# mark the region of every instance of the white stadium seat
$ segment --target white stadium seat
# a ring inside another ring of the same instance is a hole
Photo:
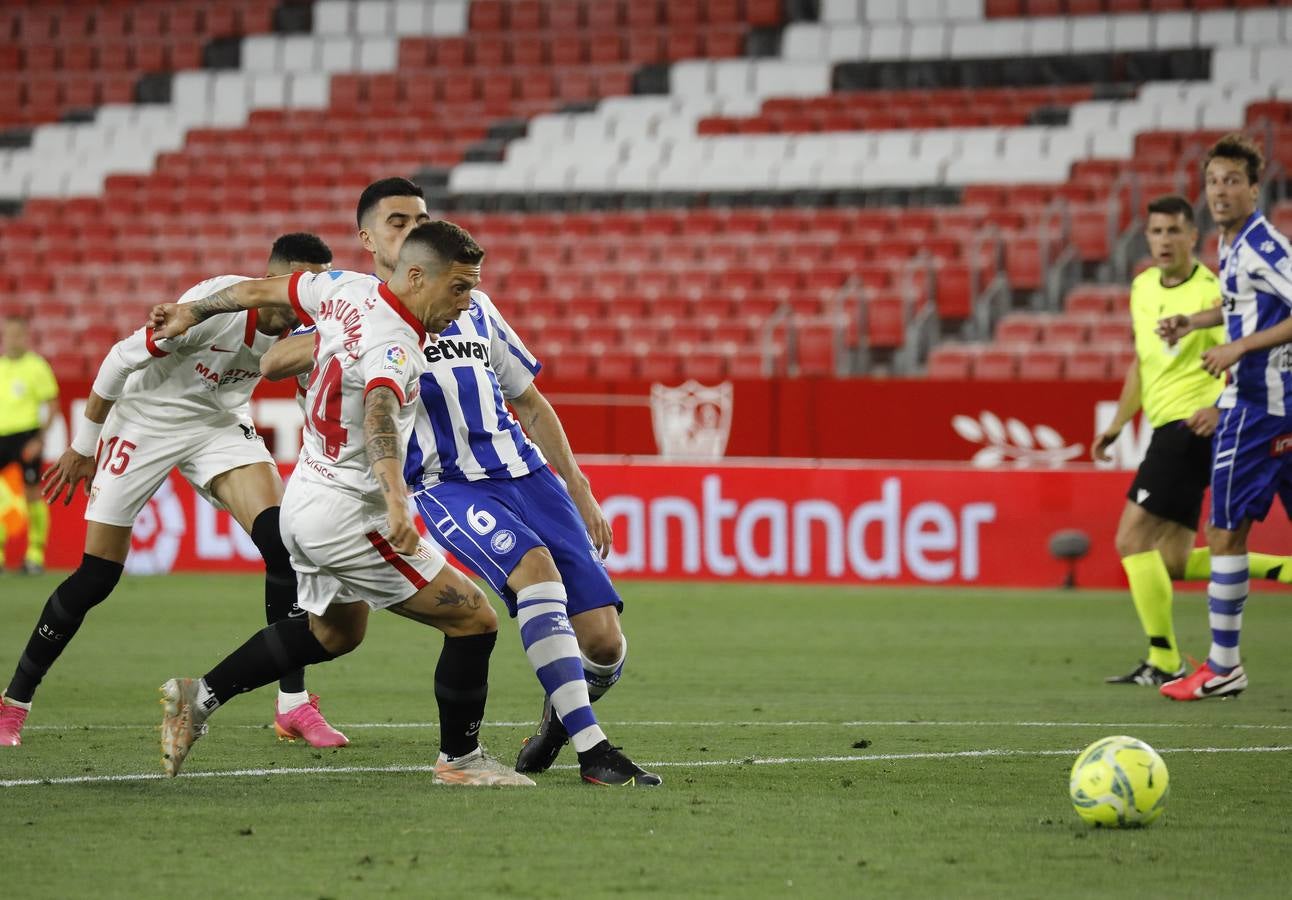
[[[1072,23],[1070,33],[1069,50],[1074,53],[1085,53],[1105,51],[1110,47],[1112,27],[1112,17],[1104,15],[1077,16]]]
[[[396,69],[398,62],[398,40],[388,37],[367,37],[360,40],[356,67],[358,71],[371,73],[392,71]]]
[[[468,3],[464,0],[438,0],[430,8],[427,21],[427,33],[436,36],[460,36],[466,34],[468,26]]]
[[[1042,17],[1028,20],[1024,23],[1027,33],[1027,45],[1026,52],[1036,56],[1059,55],[1068,52],[1070,44],[1070,19],[1056,17]]]
[[[846,61],[862,59],[866,54],[866,37],[862,25],[857,22],[830,27],[826,34],[825,58],[831,61]]]
[[[820,7],[820,21],[825,22],[855,22],[861,20],[859,0],[821,0]]]
[[[816,61],[827,57],[827,41],[828,29],[817,23],[800,22],[789,25],[785,30],[782,38],[781,53],[782,58],[791,61]]]
[[[1153,46],[1158,49],[1173,49],[1196,46],[1197,41],[1196,22],[1195,16],[1188,12],[1172,12],[1154,15],[1151,19],[1153,34]]]
[[[346,35],[351,33],[352,19],[351,15],[354,5],[350,0],[318,0],[312,8],[313,33],[323,35]]]
[[[871,27],[865,35],[867,45],[866,60],[896,60],[905,59],[911,56],[910,29],[906,24],[880,24]]]
[[[355,32],[361,36],[375,36],[389,34],[392,24],[392,5],[384,0],[369,0],[356,4],[354,12]]]
[[[429,30],[428,15],[430,8],[419,0],[396,0],[392,12],[392,32],[399,36],[414,36],[427,34]]]
[[[315,61],[306,67],[285,68],[289,71],[307,72],[317,70],[334,73],[355,71],[357,63],[357,43],[354,37],[332,37],[315,40]],[[304,54],[302,50],[300,58],[304,60]],[[287,53],[285,48],[285,62]]]
[[[1112,45],[1114,50],[1122,51],[1147,50],[1153,48],[1152,17],[1144,14],[1110,16]]]

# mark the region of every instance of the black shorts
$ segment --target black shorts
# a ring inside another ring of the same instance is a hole
[[[1174,421],[1155,429],[1145,456],[1127,494],[1127,498],[1154,515],[1197,531],[1204,497],[1210,482],[1212,455],[1212,439],[1196,436],[1182,421]]]
[[[35,485],[39,483],[41,460],[39,456],[31,461],[23,461],[22,456],[23,449],[30,439],[38,435],[38,429],[0,436],[0,470],[7,468],[11,463],[18,462],[22,464],[24,481],[28,485]]]

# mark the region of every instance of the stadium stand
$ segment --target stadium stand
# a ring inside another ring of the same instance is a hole
[[[1170,190],[1197,196],[1197,159],[1218,133],[1246,127],[1271,150],[1271,198],[1282,196],[1292,155],[1292,11],[1285,3],[1081,2],[664,0],[660,2],[337,0],[242,3],[151,2],[5,8],[0,32],[22,41],[0,51],[0,69],[20,73],[0,84],[0,192],[16,214],[0,221],[3,306],[66,322],[42,347],[87,370],[121,331],[137,322],[142,296],[172,295],[217,269],[253,270],[274,232],[307,227],[325,236],[345,266],[364,265],[353,245],[353,199],[368,180],[390,174],[417,175],[433,205],[475,231],[489,251],[484,284],[559,377],[678,379],[921,370],[933,377],[1118,377],[1127,351],[1124,290],[1082,281],[1125,283],[1137,263],[1137,214],[1147,197]],[[50,260],[75,263],[55,289]],[[50,237],[68,230],[87,239],[71,245]],[[98,310],[68,299],[93,290]]]

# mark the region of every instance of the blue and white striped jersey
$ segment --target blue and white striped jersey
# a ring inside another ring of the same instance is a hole
[[[1292,249],[1287,238],[1278,232],[1258,210],[1243,225],[1237,238],[1227,247],[1220,246],[1220,277],[1223,307],[1228,339],[1233,341],[1271,327],[1288,318],[1292,311]],[[1230,379],[1217,404],[1222,408],[1241,406],[1255,407],[1273,416],[1286,416],[1292,413],[1292,345],[1285,345],[1246,354],[1230,371]]]
[[[421,379],[421,396],[405,466],[405,479],[414,489],[431,486],[441,481],[475,481],[487,479],[510,479],[527,475],[546,465],[543,455],[525,434],[503,403],[527,391],[541,367],[483,292],[473,290],[471,307],[425,348],[427,370]]]

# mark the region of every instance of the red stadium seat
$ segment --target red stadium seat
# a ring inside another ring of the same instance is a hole
[[[1089,342],[1092,347],[1113,350],[1120,348],[1133,346],[1133,330],[1128,320],[1099,321],[1090,327]]]
[[[1015,351],[995,348],[988,348],[979,353],[974,362],[974,377],[983,380],[1012,380],[1017,376],[1018,366],[1017,355]]]
[[[1003,318],[996,328],[995,340],[1001,344],[1022,345],[1036,344],[1041,338],[1043,326],[1043,319],[1035,315],[1024,313],[1011,313]]]
[[[1081,317],[1061,317],[1048,320],[1045,324],[1042,341],[1046,346],[1064,348],[1082,346],[1088,342],[1091,328],[1091,322]]]
[[[905,341],[906,309],[905,300],[899,295],[880,295],[868,299],[866,306],[867,326],[866,330],[867,342],[871,348],[884,349],[895,349],[901,347]]]
[[[928,358],[926,371],[927,377],[934,379],[962,381],[966,380],[971,376],[977,352],[977,348],[956,344],[940,344],[932,349]]]
[[[1070,380],[1107,380],[1110,376],[1110,357],[1107,352],[1099,350],[1077,350],[1068,355],[1064,377]],[[1119,373],[1113,373],[1114,378]]]
[[[1018,378],[1026,380],[1058,380],[1063,377],[1065,364],[1067,357],[1066,353],[1046,348],[1034,348],[1023,353],[1020,358],[1018,370]]]

